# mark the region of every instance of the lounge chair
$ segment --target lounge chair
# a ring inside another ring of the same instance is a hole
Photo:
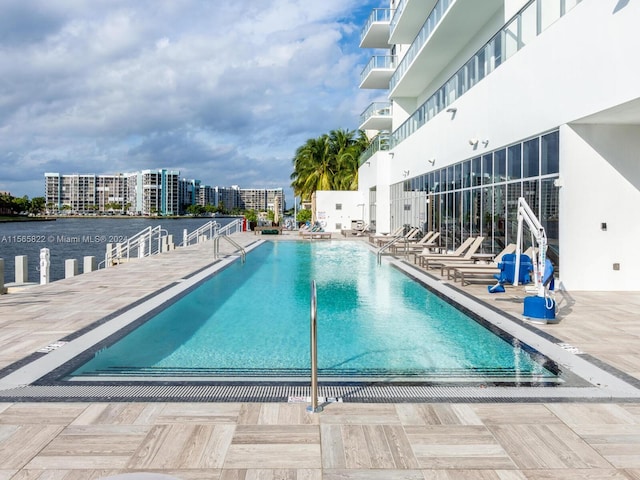
[[[437,246],[434,240],[439,239],[440,233],[431,231],[418,240],[410,240],[399,242],[392,246],[393,253],[400,253],[413,254],[424,251],[427,248],[433,248]]]
[[[394,253],[398,253],[399,251],[403,251],[412,254],[426,251],[424,250],[430,251],[438,246],[436,242],[440,236],[440,232],[431,232],[427,233],[422,239],[416,242],[408,243],[401,243],[394,245],[393,249]]]
[[[491,264],[483,264],[459,265],[447,268],[447,278],[456,281],[460,279],[462,286],[472,283],[472,281],[488,281],[491,283],[495,282],[495,275],[499,274],[501,270],[498,266],[504,256],[515,251],[515,244],[509,244],[504,250],[497,255]],[[533,248],[530,248],[522,254],[530,256],[533,254]]]
[[[455,272],[458,270],[462,271],[463,270],[467,273],[477,272],[478,273],[489,272],[496,273],[498,269],[498,264],[502,259],[505,254],[516,252],[516,244],[509,244],[488,263],[476,263],[474,258],[467,260],[462,260],[446,262],[441,264],[441,274],[443,277],[446,273],[448,279],[452,279],[456,280],[456,276]]]
[[[470,260],[473,254],[477,252],[481,245],[484,237],[480,236],[474,238],[468,248],[464,250],[464,253],[460,255],[433,255],[422,256],[422,266],[426,269],[438,267],[447,262],[456,261],[461,259]]]
[[[374,235],[370,235],[369,238],[369,242],[375,244],[377,239],[381,238],[390,239],[398,236],[402,234],[404,227],[398,227],[395,231],[388,234]]]
[[[443,258],[443,255],[447,259],[462,256],[469,247],[473,241],[475,237],[470,237],[463,241],[459,246],[454,252],[448,253],[435,253],[431,251],[429,246],[424,246],[422,252],[416,254],[414,258],[414,263],[423,266],[424,259],[430,257],[439,258]]]
[[[400,234],[393,237],[387,237],[377,238],[374,242],[379,248],[395,239],[398,241],[409,241],[416,237],[420,232],[418,228],[412,226],[404,235]]]

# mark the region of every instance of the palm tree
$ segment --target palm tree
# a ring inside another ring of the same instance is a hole
[[[358,160],[361,154],[368,145],[367,137],[361,130],[356,137],[356,132],[338,129],[314,139],[310,139],[302,146],[297,149],[293,160],[294,168],[291,178],[295,196],[300,196],[304,200],[309,200],[316,190],[357,190],[357,182]]]
[[[334,158],[331,154],[331,147],[328,135],[325,134],[315,139],[308,139],[306,143],[297,149],[293,162],[294,164],[294,171],[291,176],[295,196],[300,196],[306,200],[310,199],[312,194],[317,190],[330,190],[332,186],[332,182],[333,174],[337,166]]]
[[[358,178],[359,158],[363,151],[367,148],[369,141],[366,135],[363,131],[359,131],[357,138],[354,138],[357,132],[337,130],[330,133],[333,143],[336,147],[336,154],[338,166],[336,175],[334,179],[334,190],[357,190],[358,186]]]

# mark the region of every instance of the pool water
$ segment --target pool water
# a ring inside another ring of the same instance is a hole
[[[250,252],[245,263],[235,262],[206,281],[114,344],[97,352],[93,358],[71,374],[74,378],[105,377],[196,378],[230,380],[248,378],[265,381],[307,379],[310,372],[310,287],[312,279],[317,283],[318,353],[319,376],[321,381],[377,381],[398,382],[554,384],[560,381],[554,372],[544,366],[546,359],[511,337],[497,335],[385,262],[379,266],[371,250],[357,242],[313,242],[269,241]]]

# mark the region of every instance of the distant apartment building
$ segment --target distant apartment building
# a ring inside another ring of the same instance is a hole
[[[45,204],[49,210],[60,211],[69,211],[87,213],[96,211],[96,175],[88,174],[82,174],[62,175],[58,173],[45,173]]]
[[[124,212],[134,215],[178,215],[184,213],[189,205],[209,205],[222,206],[225,211],[252,209],[259,211],[269,211],[278,208],[279,214],[282,215],[285,203],[283,189],[242,189],[236,185],[229,187],[213,187],[201,184],[201,180],[191,179],[180,179],[180,171],[161,169],[155,169],[129,173],[121,173],[109,175],[45,173],[45,199],[48,213],[61,213],[88,214],[113,211]]]
[[[203,206],[212,205],[216,205],[217,203],[215,200],[216,196],[215,195],[215,188],[207,185],[202,185],[198,191],[197,204]]]
[[[184,211],[189,205],[200,205],[200,199],[201,181],[193,179],[179,179],[179,186],[180,190],[179,194],[181,211]]]
[[[239,192],[241,208],[246,209],[250,209],[258,211],[274,211],[277,206],[278,210],[278,214],[282,217],[284,206],[284,195],[282,187],[277,189],[240,189]]]
[[[138,214],[169,215],[177,215],[181,212],[179,180],[180,171],[175,171],[163,169],[156,170],[145,170],[128,175],[128,188],[129,198],[133,199],[132,206],[134,212]]]
[[[98,212],[115,211],[120,211],[125,212],[130,208],[129,197],[127,190],[128,184],[127,175],[121,173],[113,175],[100,175],[96,176],[96,203]]]

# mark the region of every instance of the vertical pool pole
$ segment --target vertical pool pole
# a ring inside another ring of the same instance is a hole
[[[312,280],[311,285],[311,327],[310,340],[311,362],[311,405],[307,407],[307,411],[311,413],[318,413],[322,411],[322,406],[318,406],[318,390],[317,367],[317,308],[316,285],[315,280]]]

